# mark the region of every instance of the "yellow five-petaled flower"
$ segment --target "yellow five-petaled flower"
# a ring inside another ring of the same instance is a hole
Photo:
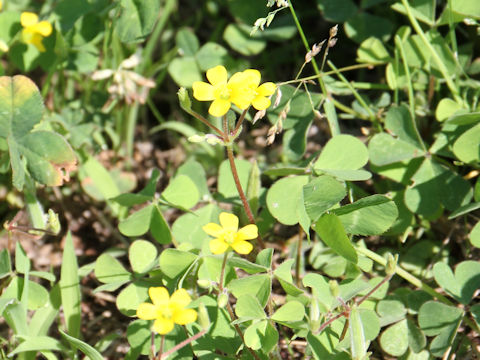
[[[47,21],[42,21],[38,22],[38,17],[35,13],[27,12],[22,12],[20,20],[23,27],[22,36],[23,42],[34,45],[40,52],[45,52],[45,48],[42,41],[44,37],[48,37],[52,32],[52,25]]]
[[[258,234],[258,229],[256,225],[252,224],[245,226],[238,230],[239,221],[238,217],[230,213],[222,212],[219,216],[220,225],[215,223],[209,223],[203,226],[203,230],[209,235],[216,237],[209,242],[210,249],[213,254],[220,254],[224,253],[231,248],[239,254],[248,254],[253,250],[253,245],[245,240],[251,240],[257,238]]]
[[[167,289],[164,287],[151,287],[148,291],[152,303],[144,303],[140,304],[137,310],[137,317],[144,320],[155,320],[153,326],[153,330],[163,336],[173,330],[175,324],[184,325],[193,322],[197,319],[197,314],[196,310],[184,308],[192,301],[186,290],[182,288],[177,290],[170,296]]]
[[[256,110],[264,110],[270,106],[270,101],[267,97],[271,96],[276,89],[276,85],[270,82],[259,85],[261,76],[259,70],[249,69],[242,72],[237,72],[228,79],[227,71],[223,66],[219,65],[208,70],[206,74],[209,83],[197,81],[192,84],[194,98],[200,101],[213,101],[209,108],[209,113],[214,116],[224,116],[230,108],[232,103],[244,111],[252,104]]]

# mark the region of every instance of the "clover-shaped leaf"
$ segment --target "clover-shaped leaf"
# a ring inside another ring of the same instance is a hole
[[[34,180],[42,184],[50,186],[57,186],[62,185],[64,180],[69,180],[69,172],[76,168],[76,158],[73,151],[64,138],[55,133],[46,131],[34,131],[34,127],[41,121],[44,110],[43,101],[37,86],[28,78],[21,75],[12,77],[0,76],[0,136],[6,139],[8,146],[13,179],[13,184],[18,190],[22,190],[25,182],[25,167]]]

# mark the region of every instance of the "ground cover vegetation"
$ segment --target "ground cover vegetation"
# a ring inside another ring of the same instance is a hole
[[[480,209],[480,7],[477,0],[162,0],[4,0],[0,2],[0,220],[4,226],[0,233],[0,358],[35,359],[394,359],[473,359],[479,357]]]

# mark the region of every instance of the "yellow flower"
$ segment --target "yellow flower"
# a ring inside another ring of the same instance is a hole
[[[22,12],[20,20],[23,27],[22,36],[24,42],[30,44],[34,45],[40,52],[45,52],[45,48],[42,42],[43,38],[51,35],[52,31],[52,25],[48,21],[44,21],[38,22],[38,17],[35,13],[27,12]]]
[[[224,66],[219,65],[208,70],[206,74],[209,83],[197,81],[192,84],[194,98],[200,101],[213,101],[208,110],[211,115],[219,117],[225,115],[230,108],[232,103],[243,110],[249,107],[254,95],[248,85],[247,78],[243,72],[235,73],[229,80],[227,72]]]
[[[0,12],[2,9],[2,1],[0,0]]]
[[[153,326],[154,331],[162,335],[169,333],[174,328],[174,324],[184,325],[193,322],[197,319],[197,312],[192,309],[184,309],[192,301],[186,290],[182,288],[175,291],[170,298],[168,291],[165,287],[150,287],[148,291],[152,303],[144,303],[140,304],[137,310],[137,317],[144,320],[155,320]]]
[[[247,254],[251,252],[253,248],[253,245],[245,240],[251,240],[257,238],[258,234],[258,229],[256,225],[252,224],[242,227],[239,231],[238,226],[239,222],[238,217],[229,213],[223,212],[219,215],[220,225],[213,223],[209,223],[203,227],[204,232],[216,238],[209,241],[210,249],[213,254],[221,254],[225,252],[230,248],[240,254]]]
[[[253,69],[248,69],[243,72],[246,77],[249,84],[250,90],[252,93],[253,98],[251,101],[252,106],[257,110],[265,110],[270,106],[271,102],[269,98],[274,93],[276,89],[276,85],[271,82],[266,82],[259,86],[261,77],[260,71]]]

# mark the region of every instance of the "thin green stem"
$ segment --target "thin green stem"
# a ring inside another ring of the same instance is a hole
[[[398,265],[396,267],[396,274],[403,278],[416,287],[423,290],[429,294],[433,297],[438,299],[441,302],[447,305],[453,306],[454,304],[444,296],[429,286],[425,284],[419,279],[407,271],[403,269]],[[379,255],[374,252],[362,247],[356,246],[356,251],[364,255],[385,267],[388,261],[383,257]]]
[[[303,30],[297,16],[291,0],[287,0],[289,5],[290,10],[298,31],[307,52],[311,50]],[[321,77],[321,71],[318,66],[315,58],[312,58],[312,65],[316,74],[318,79],[319,85],[324,96],[326,98],[328,97],[328,93],[322,78]],[[331,134],[337,134],[341,133],[338,121],[330,121],[328,122]],[[328,41],[326,46],[328,47]]]
[[[303,234],[303,230],[301,226],[299,225],[298,239],[297,244],[296,265],[295,272],[295,276],[297,288],[301,286],[301,275],[300,277],[301,269],[302,248]]]
[[[405,9],[410,22],[416,32],[420,37],[425,45],[429,50],[431,54],[433,59],[446,82],[449,89],[455,99],[455,101],[462,105],[463,101],[459,94],[459,90],[455,85],[452,80],[445,65],[433,47],[430,40],[426,36],[426,35],[413,15],[409,4],[407,0],[401,0],[402,3]]]
[[[416,136],[424,151],[426,152],[427,150],[422,138],[417,127],[416,121],[415,106],[415,101],[412,82],[408,65],[408,63],[402,42],[399,36],[397,34],[395,37],[395,43],[399,50],[405,72],[407,83],[409,102],[409,106],[412,123],[412,125],[415,131]]]
[[[307,77],[291,80],[283,82],[277,83],[277,86],[285,85],[294,83],[310,81],[311,80],[315,80],[321,78],[325,76],[331,75],[336,73],[336,72],[332,70],[330,71],[322,72],[321,74],[309,76]],[[338,72],[343,72],[355,70],[365,68],[370,68],[374,66],[375,66],[375,64],[371,64],[367,63],[369,64],[359,64],[338,68]]]
[[[235,127],[235,128],[232,133],[234,137],[238,134],[237,133],[241,127],[244,120],[246,114],[248,110],[248,108],[247,107],[242,113]]]
[[[225,271],[227,261],[229,253],[228,251],[224,253],[224,256],[222,264],[220,276],[219,283],[219,287],[220,293],[222,293],[224,289],[223,285],[224,281]]]
[[[349,89],[360,104],[368,113],[371,121],[375,121],[376,117],[372,110],[371,110],[370,106],[368,106],[363,98],[343,75],[342,75],[331,61],[328,61],[328,64],[339,78]]]

